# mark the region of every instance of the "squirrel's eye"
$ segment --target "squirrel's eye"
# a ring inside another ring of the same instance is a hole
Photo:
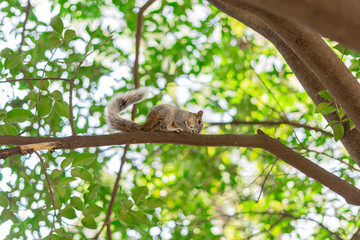
[[[203,122],[200,120],[198,120],[198,124],[201,124]]]

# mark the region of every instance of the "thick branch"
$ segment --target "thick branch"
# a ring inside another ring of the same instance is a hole
[[[323,100],[317,93],[322,90],[326,89],[319,79],[300,58],[296,55],[292,49],[288,47],[284,41],[266,25],[263,22],[259,17],[240,8],[231,5],[223,1],[217,0],[210,0],[211,3],[227,14],[237,19],[261,34],[274,44],[283,56],[307,93],[316,105],[322,102]],[[345,133],[341,141],[349,153],[360,167],[360,132],[356,129],[350,130],[349,125],[344,123]],[[335,113],[330,114],[324,116],[328,122],[339,119]]]
[[[360,129],[360,85],[357,80],[343,63],[319,35],[290,20],[273,14],[258,8],[252,7],[245,3],[248,1],[231,0],[227,0],[232,6],[241,8],[254,14],[259,17],[278,35],[283,39],[287,46],[289,46],[304,62],[313,72],[330,92],[334,99],[343,109],[348,116],[354,123],[357,128]]]
[[[160,143],[177,144],[199,146],[229,146],[246,147],[261,148],[271,153],[297,169],[309,177],[314,179],[328,188],[342,196],[349,204],[360,205],[360,190],[356,188],[352,185],[317,165],[286,146],[279,141],[269,137],[260,131],[255,135],[235,135],[231,134],[219,135],[185,134],[187,133],[180,134],[168,132],[137,132],[95,136],[75,136],[62,138],[42,137],[33,137],[11,136],[8,135],[0,136],[0,144],[5,145],[20,145],[44,142],[59,142],[58,146],[53,149],[69,149],[115,145],[128,144],[151,143]]]
[[[356,0],[304,0],[300,1],[294,0],[252,0],[247,2],[252,5],[272,12],[294,20],[317,32],[325,36],[342,43],[349,47],[360,51],[360,17],[359,19],[360,11],[360,2]]]

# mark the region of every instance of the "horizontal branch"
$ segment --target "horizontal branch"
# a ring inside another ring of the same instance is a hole
[[[333,136],[333,134],[322,129],[317,127],[313,127],[305,124],[301,124],[297,122],[290,121],[284,120],[262,121],[249,121],[235,120],[231,122],[215,122],[209,123],[207,124],[211,126],[218,125],[224,125],[228,124],[235,125],[258,125],[271,126],[285,124],[290,125],[295,127],[304,128],[306,129],[318,131],[328,136],[334,137]]]
[[[58,145],[51,149],[69,149],[104,146],[130,144],[151,143],[176,144],[198,146],[207,146],[218,147],[223,146],[246,147],[261,148],[271,153],[285,162],[294,167],[309,177],[314,179],[338,194],[344,198],[349,204],[360,205],[360,190],[349,183],[345,181],[309,160],[299,154],[283,144],[279,141],[268,136],[258,129],[258,134],[254,135],[236,135],[232,134],[216,135],[191,134],[187,133],[157,132],[134,132],[94,136],[74,136],[61,138],[49,137],[33,137],[11,136],[10,135],[0,136],[0,145],[24,145],[48,142],[56,143]],[[0,158],[7,158],[4,154],[8,149],[0,150]],[[19,151],[14,154],[23,154],[18,146]]]

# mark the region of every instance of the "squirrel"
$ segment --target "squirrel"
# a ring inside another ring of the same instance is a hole
[[[144,132],[163,131],[167,132],[170,131],[175,132],[200,133],[203,127],[203,123],[202,119],[203,111],[201,111],[194,113],[184,110],[172,105],[166,104],[160,104],[153,107],[147,114],[145,124],[139,124],[133,121],[123,118],[119,115],[124,109],[130,105],[135,104],[144,100],[147,94],[147,88],[141,88],[123,93],[120,93],[114,96],[110,101],[107,106],[106,121],[111,129],[126,132]]]

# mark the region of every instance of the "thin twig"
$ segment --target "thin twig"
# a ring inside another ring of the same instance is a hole
[[[73,111],[73,87],[75,78],[82,64],[88,56],[107,43],[112,37],[111,34],[104,42],[94,49],[86,54],[80,62],[79,60],[79,63],[73,74],[72,78],[70,79],[69,98],[69,116],[70,124],[72,132],[72,135],[75,136],[77,135],[75,128],[74,122]]]
[[[24,43],[25,37],[25,28],[29,17],[31,6],[30,0],[28,0],[26,9],[25,18],[23,25],[23,29],[21,35],[21,40],[18,52],[21,53],[22,53],[22,47]]]
[[[306,128],[304,129],[314,130],[322,133],[328,136],[333,137],[333,134],[322,129],[318,127],[313,127],[305,124],[301,124],[297,122],[284,120],[280,120],[260,121],[246,121],[238,120],[234,120],[231,122],[216,122],[208,123],[208,126],[221,125],[231,124],[232,125],[262,125],[269,126],[285,124],[290,125],[295,127]]]
[[[314,150],[306,148],[295,147],[291,149],[298,150],[305,150],[307,153],[312,152],[317,154],[326,156],[335,160],[339,161],[344,164],[348,166],[351,169],[356,171],[360,171],[360,169],[359,169],[348,163],[347,163],[341,159],[339,158],[337,158],[331,155],[324,152],[321,152]]]
[[[55,203],[54,196],[50,182],[49,177],[46,171],[46,166],[45,168],[44,160],[40,154],[37,151],[33,152],[37,155],[40,160],[42,166],[46,179],[49,189],[51,199],[54,210],[53,222],[51,228],[49,236],[49,239],[51,240],[53,228],[54,227],[55,219],[57,218],[56,209]]]
[[[345,46],[344,49],[342,53],[341,60],[343,60],[344,55],[347,48]]]
[[[261,190],[259,194],[258,198],[256,202],[257,203],[259,202],[261,195],[264,190],[265,184],[270,174],[278,159],[279,158],[276,158],[273,163],[269,171],[265,177],[263,182],[261,186]]]
[[[283,115],[286,120],[286,121],[290,122],[290,121],[286,115],[286,114],[279,102],[273,93],[266,84],[263,80],[259,74],[256,74],[256,75],[260,81],[264,86],[268,93],[272,96],[276,103],[279,108],[283,114]],[[298,141],[301,146],[304,147],[294,128],[290,125],[293,131],[295,137]]]

